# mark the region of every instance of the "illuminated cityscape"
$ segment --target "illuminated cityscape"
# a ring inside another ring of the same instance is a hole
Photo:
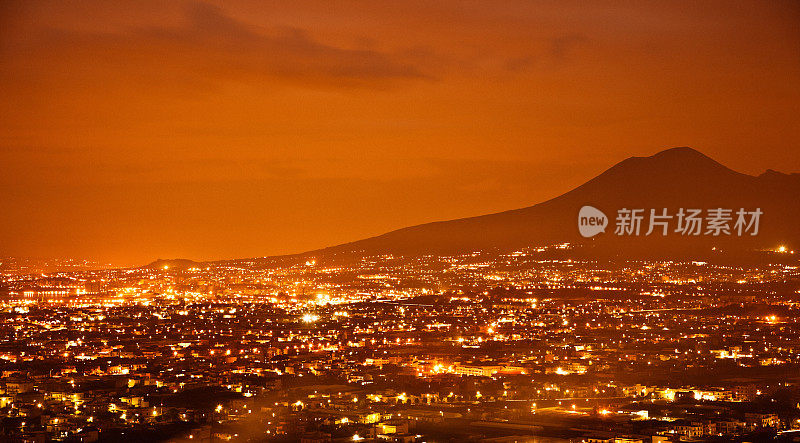
[[[350,259],[295,257],[210,262],[160,261],[141,268],[36,272],[5,267],[3,285],[2,395],[3,437],[13,441],[71,441],[167,439],[173,441],[436,441],[471,437],[502,441],[670,441],[718,438],[773,438],[800,429],[800,371],[800,270],[792,251],[780,247],[764,252],[775,264],[755,267],[667,261],[600,262],[567,258],[574,246],[561,244],[502,253],[479,251],[462,255],[409,257],[385,255]]]
[[[800,443],[800,1],[796,0],[403,0],[0,0],[0,443]]]

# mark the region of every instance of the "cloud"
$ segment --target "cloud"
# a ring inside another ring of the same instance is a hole
[[[536,54],[508,59],[505,64],[506,69],[510,71],[520,71],[547,64],[551,65],[560,64],[568,60],[571,54],[580,46],[586,44],[591,40],[582,33],[569,33],[550,38],[546,43],[545,49]]]
[[[563,35],[551,39],[549,47],[549,54],[552,59],[559,60],[563,60],[577,47],[588,42],[589,40],[585,35],[578,33],[571,33]]]
[[[336,46],[316,40],[304,30],[295,28],[263,28],[249,25],[226,15],[217,7],[201,3],[187,3],[182,24],[172,25],[163,24],[100,32],[83,29],[44,28],[19,42],[8,42],[0,47],[0,51],[13,67],[22,68],[23,72],[8,67],[5,74],[20,76],[26,73],[37,75],[48,81],[58,78],[68,78],[86,84],[115,82],[140,82],[144,85],[170,88],[179,84],[210,87],[224,80],[243,81],[278,80],[306,85],[329,87],[386,87],[399,81],[432,80],[433,76],[401,54],[383,52],[377,49],[355,49]]]

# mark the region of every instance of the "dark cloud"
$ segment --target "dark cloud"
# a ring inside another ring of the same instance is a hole
[[[140,81],[149,86],[171,86],[178,82],[209,86],[220,80],[238,80],[279,79],[290,82],[336,87],[381,87],[395,81],[433,79],[418,66],[399,55],[372,49],[355,49],[338,47],[315,40],[307,31],[295,28],[261,28],[252,26],[227,16],[217,7],[201,3],[191,3],[186,5],[185,24],[181,26],[161,26],[141,27],[114,32],[93,32],[50,28],[39,30],[25,41],[3,45],[2,51],[13,65],[37,69],[41,61],[57,62],[56,73],[69,78],[92,81],[80,76],[92,74],[82,69],[83,65],[106,67],[103,75],[127,81]],[[107,77],[103,81],[115,80]]]
[[[577,47],[588,42],[589,40],[585,35],[578,33],[570,33],[554,38],[550,41],[549,52],[550,57],[556,60],[563,60]]]
[[[508,59],[505,64],[505,68],[510,71],[521,71],[539,66],[551,66],[560,64],[564,62],[582,45],[586,44],[591,40],[583,34],[579,33],[568,33],[552,38],[547,41],[546,49],[540,53],[532,55]]]

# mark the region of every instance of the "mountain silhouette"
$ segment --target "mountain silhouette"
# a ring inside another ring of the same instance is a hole
[[[481,250],[513,250],[526,247],[570,243],[599,255],[642,255],[665,254],[681,256],[694,256],[705,251],[715,250],[740,251],[775,248],[780,245],[800,250],[800,174],[786,174],[769,170],[757,177],[733,171],[694,149],[683,147],[664,150],[649,157],[631,157],[619,163],[582,185],[560,196],[533,206],[486,215],[424,224],[396,230],[382,235],[306,253],[313,256],[394,254],[398,255],[449,254]],[[733,219],[730,223],[732,235],[712,235],[686,236],[674,231],[677,221],[671,218],[668,235],[662,235],[660,230],[647,237],[650,209],[660,212],[664,207],[673,217],[680,208],[701,208],[705,217],[708,209],[720,208],[733,209]],[[578,211],[586,204],[604,212],[610,221],[606,231],[592,238],[583,238],[578,231]],[[623,209],[646,209],[640,236],[614,234],[617,211]],[[741,208],[750,211],[760,208],[759,233],[753,237],[749,232],[739,237],[733,229],[737,212]]]

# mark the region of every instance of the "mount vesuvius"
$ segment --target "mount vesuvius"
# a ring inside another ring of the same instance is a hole
[[[491,249],[503,251],[529,246],[541,246],[569,242],[599,255],[644,254],[692,255],[710,250],[738,251],[773,248],[780,244],[792,248],[800,247],[800,173],[786,174],[769,170],[756,177],[733,171],[692,148],[667,149],[649,157],[631,157],[619,163],[582,185],[558,197],[529,207],[474,217],[423,224],[396,230],[374,237],[309,252],[301,255],[310,256],[395,254],[400,255],[445,254]],[[707,209],[726,208],[734,210],[732,229],[738,208],[752,209],[761,208],[758,235],[684,236],[674,231],[674,218],[668,235],[654,234],[646,237],[649,209],[663,210],[673,215],[681,208],[701,208],[705,214]],[[583,238],[577,229],[577,213],[583,205],[590,205],[602,211],[611,219],[606,232],[590,239]],[[614,234],[614,220],[620,208],[644,208],[646,215],[640,236],[618,236]]]

